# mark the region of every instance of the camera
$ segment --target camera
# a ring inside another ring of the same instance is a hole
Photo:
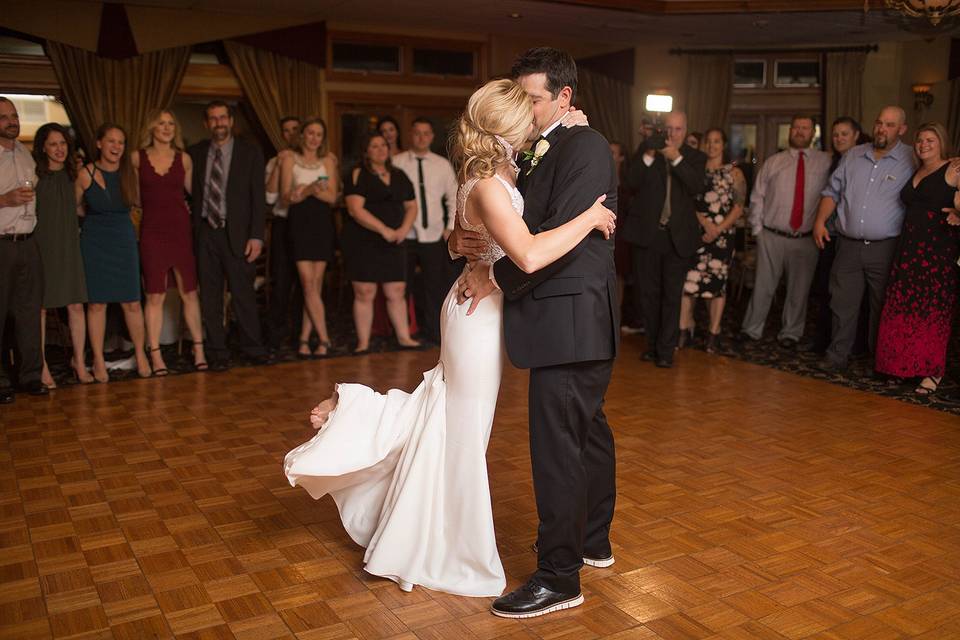
[[[653,132],[644,140],[645,149],[649,150],[659,151],[666,147],[666,137],[663,129],[658,123],[653,127]]]

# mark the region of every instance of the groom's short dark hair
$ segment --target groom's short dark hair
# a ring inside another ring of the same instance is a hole
[[[546,87],[554,99],[555,99],[564,86],[569,86],[572,92],[571,103],[576,92],[577,86],[577,69],[576,64],[572,56],[566,52],[552,47],[536,47],[528,50],[515,60],[511,70],[511,75],[515,79],[525,75],[544,73],[547,80]]]

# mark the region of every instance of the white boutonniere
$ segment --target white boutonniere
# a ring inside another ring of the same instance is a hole
[[[530,166],[526,173],[527,176],[537,167],[540,161],[550,147],[549,142],[545,139],[540,139],[537,143],[532,151],[529,150],[524,152],[523,157],[524,161],[530,160]]]

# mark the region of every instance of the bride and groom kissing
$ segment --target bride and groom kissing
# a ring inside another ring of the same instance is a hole
[[[315,499],[329,493],[337,504],[345,531],[365,549],[364,570],[395,581],[406,592],[417,586],[458,595],[495,598],[491,610],[497,616],[525,619],[582,604],[579,574],[582,564],[607,567],[614,561],[609,535],[616,497],[614,442],[602,408],[618,346],[618,311],[612,237],[615,221],[617,179],[607,140],[568,114],[577,86],[576,65],[570,54],[550,47],[526,51],[513,65],[512,78],[490,81],[472,95],[456,129],[453,153],[459,172],[456,230],[448,242],[451,252],[467,255],[470,261],[442,307],[440,360],[411,394],[394,389],[382,394],[360,384],[338,383],[332,397],[315,408],[310,418],[319,433],[286,455],[284,468],[291,485],[301,485]],[[525,584],[505,595],[506,579],[497,549],[485,457],[501,379],[503,344],[513,365],[529,370],[529,435],[534,487],[539,524],[536,543],[537,569]]]

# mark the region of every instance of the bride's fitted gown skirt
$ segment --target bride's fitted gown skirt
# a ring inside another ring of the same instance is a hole
[[[485,457],[502,373],[502,295],[499,291],[482,300],[472,316],[465,316],[469,304],[457,305],[455,284],[445,300],[441,322],[441,359],[435,368],[423,374],[423,382],[411,393],[394,389],[382,394],[360,384],[338,384],[339,402],[327,423],[313,439],[286,454],[285,471],[292,485],[300,485],[316,499],[330,493],[338,506],[345,529],[354,541],[365,547],[365,569],[372,574],[457,595],[498,596],[505,588],[505,576],[496,546]]]

